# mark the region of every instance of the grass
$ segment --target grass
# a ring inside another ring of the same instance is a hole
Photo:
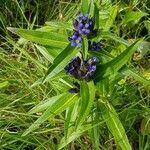
[[[56,80],[35,86],[31,88],[31,85],[40,78],[45,75],[49,61],[43,57],[34,44],[21,38],[18,43],[18,37],[8,31],[6,27],[16,27],[34,29],[43,26],[46,21],[56,20],[67,21],[71,22],[70,18],[75,17],[79,9],[79,1],[73,1],[69,0],[65,1],[37,0],[31,1],[15,0],[1,1],[0,16],[1,43],[0,41],[0,123],[0,149],[5,150],[19,150],[36,149],[55,150],[63,137],[65,117],[64,112],[51,119],[49,119],[44,123],[34,132],[23,137],[22,135],[27,128],[42,114],[38,113],[31,115],[27,112],[42,101],[48,99],[53,96],[60,94],[62,90],[67,91],[68,85],[64,86],[60,80]],[[106,32],[108,29],[116,36],[123,38],[129,42],[135,39],[144,38],[146,42],[140,49],[143,53],[136,51],[132,60],[128,65],[132,66],[133,69],[136,69],[135,73],[140,74],[145,78],[150,79],[150,60],[149,56],[150,24],[150,19],[149,15],[150,7],[150,3],[148,0],[138,1],[132,1],[128,0],[127,2],[114,0],[112,8],[112,1],[100,1],[100,27],[104,27]],[[118,79],[115,80],[114,87],[110,87],[112,92],[108,100],[115,108],[125,129],[131,145],[134,150],[150,150],[150,129],[149,116],[150,112],[149,108],[150,92],[149,88],[144,85],[141,79],[135,80],[132,76],[127,76],[121,80],[118,75]],[[109,130],[105,127],[104,124],[94,127],[94,131],[92,129],[85,132],[73,142],[70,143],[65,149],[80,149],[84,150],[89,149],[96,149],[96,144],[101,149],[115,149],[116,145],[113,137]],[[106,38],[102,42],[104,49],[113,57],[118,56],[125,48],[124,44],[114,42],[112,38]],[[92,132],[97,132],[99,134],[96,137],[92,137]],[[57,50],[57,53],[51,56],[55,57],[61,51]],[[137,11],[142,12],[138,14],[134,12]],[[107,21],[107,26],[103,26]],[[96,105],[94,109],[98,109]]]

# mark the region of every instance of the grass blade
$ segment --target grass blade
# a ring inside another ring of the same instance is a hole
[[[77,99],[78,98],[77,94],[70,94],[68,93],[64,95],[60,97],[61,98],[54,102],[51,106],[48,107],[48,108],[34,123],[24,132],[22,136],[25,136],[31,132],[36,129],[45,121],[49,118],[51,118],[58,114],[62,112],[68,107],[72,105]]]
[[[0,85],[0,89],[8,86],[9,84],[9,82],[7,81],[3,81],[5,82],[1,82]]]

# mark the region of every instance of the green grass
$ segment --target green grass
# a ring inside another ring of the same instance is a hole
[[[48,22],[53,20],[67,22],[72,22],[71,18],[76,16],[80,9],[79,1],[63,0],[59,1],[43,0],[23,1],[25,0],[0,0],[0,30],[2,34],[0,44],[0,150],[25,150],[29,149],[56,150],[64,135],[64,126],[71,126],[65,122],[65,113],[60,113],[55,117],[48,119],[36,130],[24,136],[21,135],[42,115],[41,111],[33,114],[27,113],[34,107],[43,101],[68,90],[68,86],[66,81],[72,80],[65,76],[63,81],[58,78],[63,77],[61,73],[49,82],[42,84],[35,82],[45,76],[47,67],[62,50],[59,46],[57,49],[46,46],[46,52],[44,48],[34,44],[9,32],[6,27],[17,27],[27,29],[35,29],[43,26],[45,22]],[[114,0],[113,2],[109,1],[100,1],[99,10],[100,8],[100,19],[99,23],[100,29],[103,29],[102,36],[98,37],[102,40],[104,50],[100,56],[106,62],[121,54],[132,41],[140,38],[144,38],[144,42],[142,46],[138,48],[141,52],[136,51],[131,60],[127,65],[132,69],[128,71],[124,71],[114,78],[112,77],[109,91],[111,91],[107,97],[107,101],[113,106],[105,105],[100,106],[96,102],[92,113],[94,120],[95,118],[101,123],[94,122],[93,129],[89,123],[82,130],[72,134],[73,141],[63,149],[74,149],[91,150],[100,149],[105,150],[110,149],[114,149],[118,146],[114,141],[113,133],[114,128],[122,130],[122,126],[117,121],[118,125],[113,128],[108,120],[113,120],[113,114],[117,113],[125,130],[133,150],[150,150],[150,125],[149,120],[150,108],[150,90],[148,86],[150,77],[150,60],[149,56],[150,42],[150,18],[149,14],[150,10],[150,4],[149,0],[135,1],[128,0],[127,2]],[[90,101],[88,106],[85,102],[86,108],[80,112],[84,115],[78,119],[79,124],[84,121],[84,116],[88,114],[90,106]],[[39,30],[49,32],[58,30],[58,26],[50,25],[54,27],[46,27]],[[84,85],[82,88],[82,99],[86,99],[85,94],[91,85]],[[59,30],[59,33],[65,33],[67,38],[67,33],[64,29],[64,25],[60,24],[62,30]],[[101,86],[105,83],[100,83],[100,92],[104,90],[106,94],[108,89]],[[113,113],[102,114],[108,109],[112,107]],[[110,128],[110,132],[106,127],[102,118],[104,118],[106,123]],[[68,109],[71,115],[76,112]],[[102,116],[100,121],[97,116]],[[118,67],[114,64],[114,70]],[[112,70],[108,69],[110,74]],[[87,114],[83,113],[85,109]],[[71,27],[66,25],[66,28]],[[60,61],[63,58],[59,57]],[[84,86],[88,87],[86,90]]]

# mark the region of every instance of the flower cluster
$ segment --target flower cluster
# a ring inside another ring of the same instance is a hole
[[[77,79],[81,80],[85,79],[86,80],[92,79],[91,78],[94,74],[96,70],[96,64],[98,61],[99,60],[95,57],[92,57],[92,58],[85,60],[87,61],[83,61],[79,58],[81,57],[75,57],[74,59],[70,61],[70,63],[65,67],[65,71],[66,70],[68,74],[70,74]]]
[[[74,33],[69,37],[68,38],[71,43],[71,46],[76,47],[74,46],[78,46],[80,49],[82,45],[81,42],[82,44],[82,37],[79,33],[78,31],[74,31]]]
[[[101,50],[101,46],[100,42],[96,43],[95,41],[91,42],[92,41],[88,41],[88,49],[92,51],[100,51]]]
[[[82,36],[85,36],[83,35],[87,36],[93,33],[94,31],[94,18],[89,18],[87,14],[85,15],[81,14],[74,20],[73,27],[74,25],[74,30],[73,34],[69,37],[69,40],[71,44],[71,46],[78,46],[79,48],[83,45],[81,44],[82,42]]]
[[[87,13],[86,15],[80,14],[74,21],[73,25],[76,31],[77,30],[78,31],[80,35],[88,35],[93,31],[94,27],[94,18],[88,18],[88,17]]]
[[[95,37],[98,30],[99,29],[94,29],[94,26],[95,22],[93,17],[91,18],[87,15],[80,14],[74,21],[73,24],[74,30],[72,35],[68,38],[70,42],[72,47],[79,46],[77,47],[81,48],[81,57],[78,56],[73,58],[65,68],[64,68],[68,74],[72,75],[73,77],[79,80],[84,80],[88,81],[93,78],[97,68],[98,59],[95,57],[88,57],[88,55],[85,59],[84,57],[82,49],[82,38],[85,37],[88,39],[88,50],[91,51],[99,51],[101,50],[101,46],[100,42],[96,42],[91,40],[94,36]],[[68,91],[71,93],[77,93],[80,91],[80,87],[79,84],[73,85],[75,86]]]

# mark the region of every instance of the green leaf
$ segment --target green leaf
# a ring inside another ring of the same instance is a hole
[[[111,60],[112,60],[113,56],[108,52],[105,50],[103,50],[99,52],[94,51],[90,52],[92,51],[88,52],[91,54],[92,57],[94,55],[95,56],[104,63],[106,63]]]
[[[77,94],[72,94],[66,93],[66,94],[62,96],[58,99],[50,106],[47,109],[42,115],[24,132],[22,136],[25,136],[31,132],[39,127],[42,123],[48,119],[53,117],[64,111],[67,107],[71,106],[78,98]]]
[[[49,80],[53,81],[57,81],[55,80],[59,81],[58,80],[62,82],[63,80],[64,82],[63,83],[67,85],[72,88],[71,86],[68,82],[61,78],[68,77],[68,76],[66,73],[65,75],[63,71],[62,71],[59,73],[54,77]],[[33,83],[30,87],[31,88],[32,88],[41,84],[43,84],[44,77],[42,77],[40,78]],[[69,86],[69,85],[70,85],[70,86]]]
[[[98,81],[96,85],[98,94],[104,97],[108,97],[107,96],[109,92],[109,86],[110,88],[109,80],[110,79],[106,78],[102,80],[99,81],[99,83]]]
[[[146,13],[141,11],[128,11],[125,15],[123,19],[125,25],[126,24],[133,22],[131,23],[135,24],[138,23],[141,18],[149,14]]]
[[[65,47],[68,43],[66,36],[67,35],[63,35],[58,33],[49,32],[45,32],[36,30],[29,30],[25,29],[13,28],[10,27],[8,28],[7,29],[16,34],[32,42],[34,42],[38,44],[51,46],[52,47],[61,48]]]
[[[49,54],[46,48],[35,44],[35,45],[37,49],[44,57],[46,59],[50,62],[53,63],[54,58],[51,54],[50,56],[50,52]]]
[[[56,58],[53,63],[48,70],[44,78],[43,82],[49,81],[48,80],[56,75],[64,69],[64,68],[71,59],[78,53],[78,49],[74,47],[73,47],[69,44]]]
[[[66,114],[65,125],[64,135],[66,140],[67,140],[69,134],[72,133],[72,128],[73,130],[72,126],[73,128],[76,119],[78,115],[78,111],[76,110],[78,110],[78,106],[79,100],[77,101],[71,106],[66,110]]]
[[[89,0],[82,0],[81,4],[82,2],[82,9],[81,7],[82,10],[83,15],[84,14],[88,14],[89,6]]]
[[[105,122],[106,122],[108,128],[114,137],[115,138],[116,144],[118,144],[121,148],[123,150],[131,150],[131,146],[130,145],[127,137],[123,126],[115,110],[109,103],[107,100],[103,100],[105,101],[99,101],[99,110],[100,110]]]
[[[65,123],[64,128],[64,135],[66,140],[67,140],[69,131],[70,131],[71,124],[71,120],[73,113],[74,106],[70,106],[66,111]]]
[[[65,96],[65,94],[61,94],[56,96],[55,96],[48,99],[40,102],[39,104],[32,108],[29,112],[29,114],[37,113],[42,111],[48,108],[49,107],[50,107],[55,103],[63,96]]]
[[[114,22],[117,15],[118,9],[118,5],[114,5],[113,7],[112,5],[111,11],[105,25],[103,29],[105,30],[103,31],[109,31],[109,30],[113,25]]]
[[[129,46],[129,45],[128,41],[125,40],[121,38],[110,32],[105,31],[101,31],[99,34],[99,37],[102,38],[106,38],[111,39],[115,41],[125,45],[128,46]]]
[[[95,150],[99,150],[100,140],[99,142],[100,133],[99,126],[96,126],[94,127],[90,130],[88,132],[92,142],[93,149]],[[99,113],[97,109],[97,102],[95,106],[96,107],[95,112],[92,112],[91,119],[92,124],[95,125],[93,124],[99,122]]]
[[[46,25],[51,26],[57,29],[64,29],[72,31],[73,29],[72,24],[66,22],[60,21],[49,21],[51,22],[46,22]]]
[[[89,113],[93,104],[94,98],[95,100],[95,87],[93,81],[88,82],[86,81],[81,81],[80,88],[80,92],[81,100],[79,106],[80,104],[80,108],[78,116],[76,123],[76,128],[80,127],[87,117],[87,116]]]
[[[94,12],[95,24],[95,28],[98,29],[99,29],[99,10],[97,4],[95,2],[94,7]]]
[[[94,15],[95,10],[94,1],[92,0],[89,2],[89,14],[90,16],[94,16],[95,14]]]
[[[121,69],[121,67],[127,63],[130,58],[137,49],[140,44],[141,44],[142,40],[138,41],[135,42],[124,51],[121,54],[110,61],[109,62],[98,66],[97,68],[96,77],[95,75],[96,80],[100,80],[106,77],[114,74],[118,72],[119,69]]]
[[[89,133],[92,143],[93,149],[95,150],[99,150],[99,144],[100,146],[99,137],[99,127],[97,126],[93,128],[89,131]]]

